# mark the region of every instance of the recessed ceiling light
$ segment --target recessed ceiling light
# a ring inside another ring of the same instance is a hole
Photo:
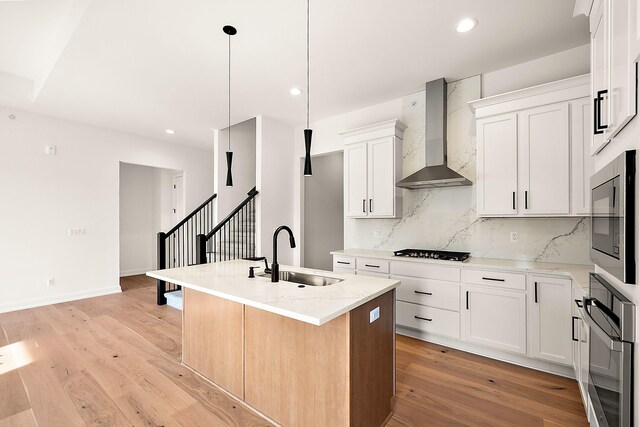
[[[290,94],[294,96],[298,96],[298,95],[302,94],[302,90],[298,88],[295,87],[290,89]]]
[[[471,30],[476,26],[478,22],[477,19],[473,18],[464,18],[457,23],[456,27],[456,31],[462,33],[467,32]]]
[[[171,129],[166,129],[165,132],[166,134],[173,135],[176,133],[175,130]]]

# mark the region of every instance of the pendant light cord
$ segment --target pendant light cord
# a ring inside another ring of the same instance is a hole
[[[309,129],[310,103],[309,104],[310,94],[310,64],[310,33],[309,29],[310,25],[310,15],[309,11],[310,9],[309,4],[310,6],[310,0],[307,0],[307,129]]]
[[[231,129],[230,121],[231,111],[231,33],[228,36],[228,151],[230,151]]]

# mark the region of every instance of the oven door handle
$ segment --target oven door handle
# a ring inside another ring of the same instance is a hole
[[[610,336],[600,327],[587,310],[582,306],[579,310],[581,314],[584,321],[589,325],[590,329],[596,333],[600,339],[604,341],[608,348],[613,351],[620,352],[622,351],[622,342],[614,339]]]

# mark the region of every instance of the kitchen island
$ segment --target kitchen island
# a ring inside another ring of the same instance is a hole
[[[269,276],[249,278],[249,267],[260,265],[254,261],[236,260],[149,272],[148,276],[183,286],[183,363],[266,417],[282,426],[381,426],[391,414],[395,383],[395,336],[394,332],[395,290],[400,281],[281,266],[281,272],[286,270],[341,279],[337,283],[327,286],[311,286],[285,281],[272,283]]]

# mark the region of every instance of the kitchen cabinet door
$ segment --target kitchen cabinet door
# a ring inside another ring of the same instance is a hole
[[[464,306],[462,310],[463,324],[463,341],[470,342],[521,354],[526,354],[526,297],[524,292],[512,291],[472,285],[464,285],[462,297]]]
[[[478,120],[476,128],[477,132],[478,158],[477,168],[478,184],[478,215],[490,215],[509,216],[517,214],[518,203],[517,199],[518,183],[517,126],[517,114],[506,114]]]
[[[536,276],[531,276],[529,284],[529,310],[530,316],[529,331],[531,355],[532,357],[569,366],[572,366],[572,313],[571,306],[572,296],[570,279]]]
[[[366,205],[367,213],[369,217],[393,217],[395,213],[394,211],[395,201],[395,165],[394,144],[393,137],[389,137],[378,140],[372,141],[368,143],[368,199]]]
[[[608,139],[612,138],[636,115],[636,64],[631,59],[629,51],[632,38],[631,29],[631,0],[605,0],[605,14],[610,15],[608,20],[610,40],[608,44],[610,65],[609,100],[609,119],[606,134]]]
[[[564,102],[525,110],[518,113],[518,179],[521,203],[519,211],[525,215],[568,215],[570,211],[570,200],[569,189],[570,183],[569,120],[568,103]]]
[[[583,99],[575,100],[570,103],[571,125],[571,211],[572,215],[587,216],[591,214],[591,203],[590,178],[594,171],[594,158],[590,155],[591,129],[591,101],[588,97]]]
[[[609,0],[595,0],[590,17],[591,47],[591,72],[593,109],[592,110],[592,133],[591,154],[594,154],[603,148],[607,141],[605,132],[608,121],[609,103],[608,97],[609,79],[609,55],[608,45],[609,41],[608,28],[608,23],[605,16],[605,10]]]
[[[367,142],[344,146],[344,151],[345,173],[345,197],[346,213],[347,217],[365,217],[367,214],[366,204],[367,194]]]

